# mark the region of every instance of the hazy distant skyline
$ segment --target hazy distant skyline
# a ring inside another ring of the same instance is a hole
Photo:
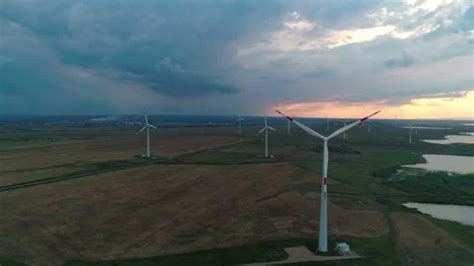
[[[380,118],[474,118],[474,25],[474,9],[470,1],[261,1],[105,1],[76,1],[0,0],[0,114],[116,114],[148,112],[158,114],[269,114],[277,107],[298,116],[353,117],[383,108]]]

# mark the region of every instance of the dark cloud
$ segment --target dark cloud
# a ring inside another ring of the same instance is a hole
[[[413,57],[409,56],[406,52],[403,52],[401,56],[397,58],[393,58],[388,60],[384,62],[384,65],[389,68],[398,67],[408,67],[414,64],[415,61]]]
[[[202,75],[187,74],[178,72],[162,71],[163,72],[158,72],[154,75],[146,75],[146,81],[150,84],[146,87],[166,96],[184,98],[189,97],[206,96],[218,94],[235,94],[239,92],[239,88],[228,85],[221,85],[210,78]]]
[[[116,112],[142,110],[145,104],[158,112],[219,113],[243,112],[255,113],[283,99],[288,102],[336,98],[349,101],[388,100],[394,102],[416,96],[464,89],[472,84],[472,74],[467,70],[474,43],[472,37],[473,8],[458,8],[459,1],[419,15],[407,15],[408,6],[402,2],[370,0],[366,1],[261,1],[201,1],[171,0],[159,1],[137,0],[96,1],[30,0],[0,1],[0,113],[20,109],[26,112],[60,112],[80,113],[81,109]],[[343,35],[347,32],[362,30],[364,36],[372,34],[372,28],[390,25],[397,31],[405,32],[434,28],[432,32],[404,38],[395,38],[389,34],[357,43],[357,34]],[[329,36],[340,36],[353,43],[336,47],[323,47],[298,49],[298,45],[316,45]],[[292,18],[302,26],[311,27],[309,31],[289,27],[285,23]],[[242,56],[243,52],[256,47],[255,52]],[[411,18],[399,20],[400,16]]]
[[[140,77],[134,81],[143,81],[145,86],[157,93],[172,97],[188,97],[238,93],[240,89],[224,80],[216,80],[215,76],[221,76],[230,65],[226,60],[233,51],[232,45],[238,38],[252,38],[253,34],[272,27],[270,20],[281,13],[280,4],[276,2],[270,7],[251,1],[244,1],[223,3],[218,1],[161,1],[157,2],[143,1],[98,1],[82,2],[52,1],[47,3],[18,1],[4,3],[0,11],[1,18],[16,23],[38,38],[53,51],[64,64],[91,69],[106,69],[125,74],[120,78],[127,79],[131,76]],[[170,62],[179,62],[178,67],[185,70],[178,72],[176,68],[167,70],[162,67],[173,67],[163,65],[157,70],[157,65],[166,63],[166,59]]]

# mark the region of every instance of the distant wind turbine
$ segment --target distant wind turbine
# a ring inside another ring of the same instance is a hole
[[[290,137],[291,135],[291,121],[288,121],[287,129],[287,133]]]
[[[321,179],[321,203],[320,212],[319,235],[319,244],[318,248],[320,252],[328,252],[328,228],[327,205],[327,183],[328,179],[327,175],[328,167],[329,154],[328,149],[328,141],[333,138],[344,132],[365,121],[380,112],[380,111],[375,112],[372,114],[356,121],[348,125],[338,129],[328,136],[326,137],[322,135],[303,124],[293,118],[286,115],[277,110],[274,110],[288,119],[309,134],[313,136],[321,139],[324,141],[323,162],[323,173]]]
[[[417,123],[413,123],[415,124],[414,129],[415,136],[419,135],[418,134],[418,123],[416,122]],[[414,121],[418,121],[418,117],[417,119]]]
[[[346,125],[347,123],[347,120],[338,120],[338,121],[343,123],[345,128]],[[346,140],[346,133],[344,130],[343,135],[343,139]]]
[[[239,115],[237,120],[239,128],[238,129],[240,136],[242,133],[242,124],[244,120],[240,115]]]
[[[265,132],[265,157],[267,158],[269,157],[268,148],[268,131],[269,129],[274,131],[278,131],[272,127],[268,126],[267,119],[266,115],[264,118],[264,127],[256,134],[260,134],[264,132]]]
[[[149,124],[148,119],[146,114],[145,117],[145,124],[137,133],[137,135],[146,129],[147,136],[147,140],[146,157],[149,158],[150,158],[150,128],[157,129],[157,127],[151,124]]]

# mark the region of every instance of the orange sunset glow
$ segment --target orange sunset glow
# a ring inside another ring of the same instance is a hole
[[[462,93],[460,97],[433,97],[415,98],[406,103],[398,105],[390,104],[384,101],[372,102],[355,102],[333,101],[307,102],[282,104],[274,107],[290,115],[304,117],[321,117],[344,118],[362,117],[376,110],[383,110],[376,118],[381,118],[392,119],[396,118],[403,119],[465,119],[474,120],[474,90],[469,90]]]

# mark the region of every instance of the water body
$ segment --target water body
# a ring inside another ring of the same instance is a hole
[[[459,143],[468,144],[474,144],[474,136],[472,132],[468,132],[466,133],[460,133],[464,135],[448,135],[444,138],[446,139],[438,140],[421,140],[424,142],[436,144],[443,144],[443,145]]]
[[[439,204],[415,203],[410,202],[402,205],[409,208],[414,208],[421,212],[429,215],[435,218],[458,222],[462,224],[467,225],[474,226],[474,206],[451,205]]]
[[[468,126],[474,126],[474,123],[464,123],[461,125]]]
[[[474,136],[474,132],[463,132],[459,134],[465,135]]]
[[[424,129],[437,130],[441,130],[452,129],[449,127],[434,127],[418,126],[411,126],[413,127],[407,126],[403,126],[403,128],[411,129],[409,128],[416,129]]]
[[[474,157],[468,156],[441,155],[426,154],[422,156],[426,161],[426,163],[423,163],[411,165],[403,165],[403,167],[415,168],[419,168],[424,169],[430,171],[437,171],[454,172],[460,174],[465,174],[474,173]]]

